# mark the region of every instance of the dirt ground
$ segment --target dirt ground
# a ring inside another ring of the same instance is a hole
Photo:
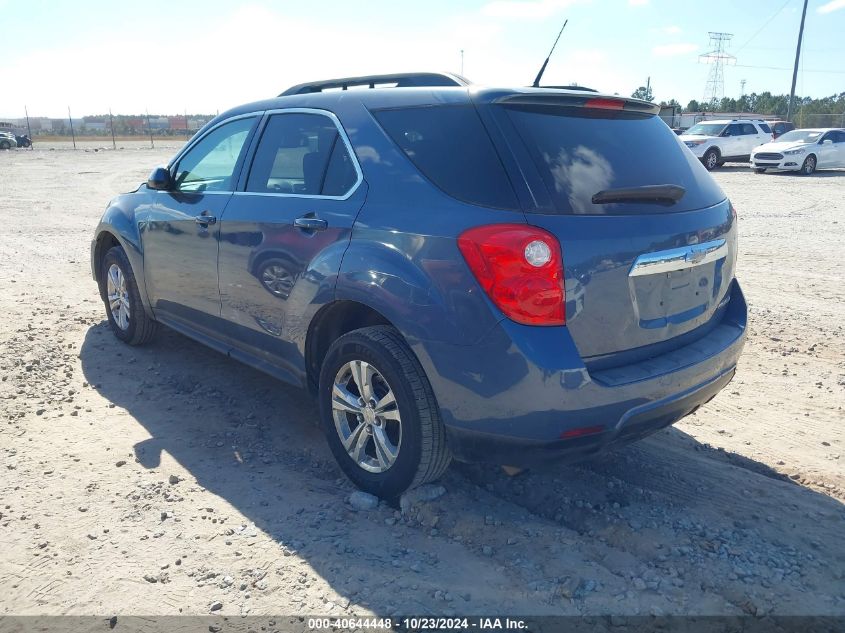
[[[352,488],[335,465],[315,424],[317,411],[310,397],[167,330],[148,348],[129,348],[112,339],[88,265],[93,227],[112,195],[133,187],[177,149],[173,144],[150,149],[140,142],[117,151],[46,149],[0,152],[0,603],[0,614],[333,614],[784,614],[845,614],[845,262],[845,171],[820,173],[810,178],[777,174],[755,175],[742,166],[728,166],[714,175],[738,208],[740,230],[739,276],[750,305],[750,336],[734,382],[694,415],[648,439],[590,464],[550,466],[509,478],[497,467],[454,465],[441,482],[446,494],[399,509],[382,504],[370,511],[354,511],[348,501]]]

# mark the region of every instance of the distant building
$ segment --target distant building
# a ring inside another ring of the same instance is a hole
[[[84,117],[83,122],[84,127],[89,130],[100,131],[104,131],[109,128],[108,123],[106,119],[102,117]]]

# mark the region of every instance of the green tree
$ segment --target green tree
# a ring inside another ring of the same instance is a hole
[[[654,101],[653,94],[651,87],[640,86],[630,95],[634,98],[641,99],[646,101],[653,102]]]

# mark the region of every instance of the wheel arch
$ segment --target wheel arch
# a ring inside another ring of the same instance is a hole
[[[314,316],[309,325],[305,345],[306,385],[312,394],[316,394],[321,366],[332,343],[341,336],[356,329],[376,325],[385,325],[396,328],[394,324],[377,309],[357,301],[341,299],[324,305]]]
[[[103,258],[110,248],[117,246],[122,247],[129,260],[145,312],[152,318],[155,318],[149,304],[145,281],[143,256],[139,232],[137,224],[124,209],[113,205],[107,209],[95,232],[95,236],[91,248],[91,258],[92,274],[99,287],[102,296],[103,289],[100,277],[100,265]]]

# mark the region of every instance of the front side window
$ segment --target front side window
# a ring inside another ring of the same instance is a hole
[[[320,114],[293,112],[272,115],[267,122],[258,145],[247,182],[246,190],[250,192],[319,196],[343,196],[353,188],[358,179],[354,162],[334,122],[328,117]]]
[[[186,192],[233,191],[235,183],[235,168],[244,149],[246,140],[255,122],[256,117],[248,117],[226,123],[216,128],[205,136],[182,157],[177,165],[175,181],[177,191]]]

